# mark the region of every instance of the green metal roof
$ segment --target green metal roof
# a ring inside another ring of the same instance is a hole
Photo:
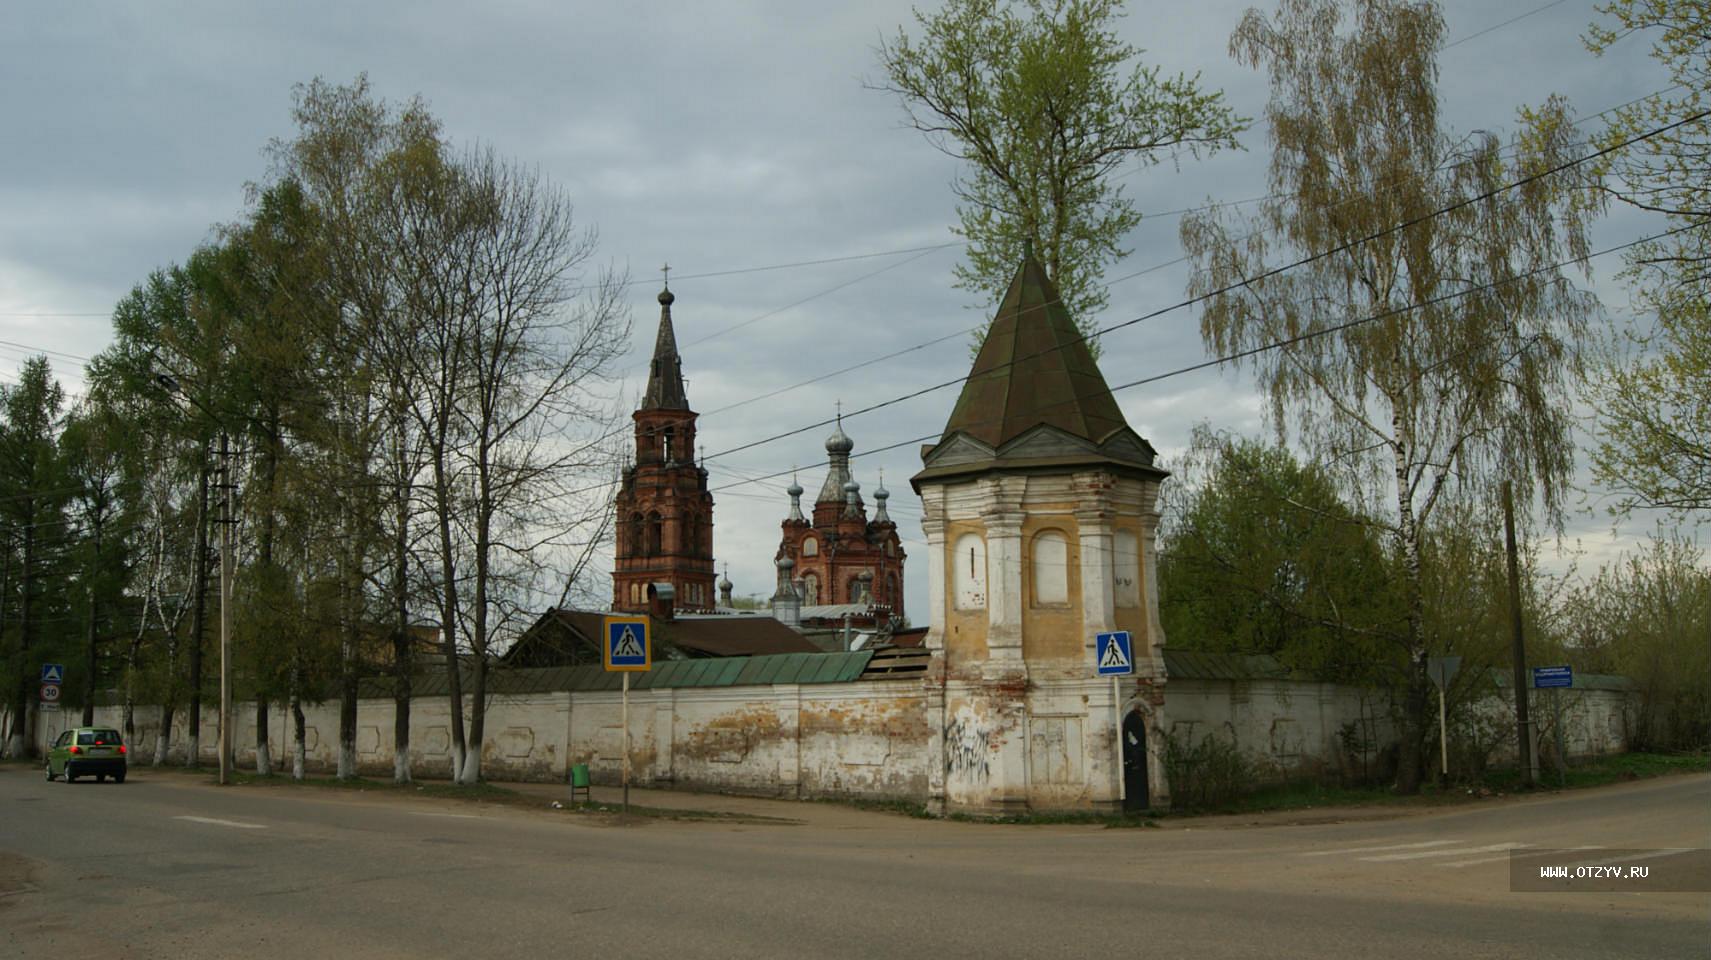
[[[744,657],[694,659],[656,662],[651,671],[631,673],[631,689],[719,687],[782,684],[816,684],[854,681],[861,677],[874,653],[870,650],[852,652],[800,653]],[[487,689],[490,694],[516,695],[562,691],[616,691],[622,688],[622,676],[598,666],[531,668],[491,668],[488,674]],[[419,697],[444,696],[449,690],[448,680],[443,672],[433,671],[414,676],[411,695]],[[381,698],[393,696],[392,679],[381,677],[362,681],[359,696]],[[464,672],[464,690],[468,692],[469,674]]]
[[[1167,673],[1170,679],[1224,680],[1284,679],[1289,677],[1290,670],[1274,657],[1269,655],[1228,653],[1165,648],[1163,652]]]

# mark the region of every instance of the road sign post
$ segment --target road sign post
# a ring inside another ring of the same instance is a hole
[[[1532,670],[1534,688],[1551,690],[1555,752],[1555,762],[1559,775],[1559,785],[1566,785],[1566,771],[1565,740],[1563,731],[1560,692],[1573,686],[1572,666],[1564,666],[1536,667]]]
[[[1441,758],[1440,785],[1447,785],[1447,720],[1446,693],[1448,685],[1459,668],[1461,657],[1446,656],[1429,658],[1427,663],[1429,675],[1438,689],[1440,705],[1440,750]]]
[[[1122,722],[1121,677],[1134,674],[1131,636],[1126,630],[1107,633],[1096,634],[1096,675],[1112,677],[1114,728],[1116,745],[1116,775],[1119,806],[1126,802],[1126,761]]]
[[[622,746],[621,779],[623,795],[623,813],[628,813],[631,754],[628,719],[630,673],[648,671],[651,667],[650,621],[645,617],[608,616],[604,620],[603,660],[605,669],[610,672],[622,672],[622,709],[621,730]]]

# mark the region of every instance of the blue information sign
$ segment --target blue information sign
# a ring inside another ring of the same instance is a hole
[[[1096,634],[1096,654],[1097,676],[1114,676],[1131,675],[1134,671],[1131,636],[1127,631]]]
[[[64,682],[65,670],[63,664],[43,663],[41,667],[41,673],[40,682],[44,684],[59,684]]]
[[[1532,668],[1533,688],[1568,688],[1573,686],[1572,679],[1572,670],[1570,666],[1553,666]]]
[[[648,671],[651,666],[651,645],[649,641],[649,621],[644,617],[608,617],[604,619],[605,637],[603,648],[605,669],[609,671]]]

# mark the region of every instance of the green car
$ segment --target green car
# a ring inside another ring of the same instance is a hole
[[[95,776],[99,782],[110,776],[118,783],[124,783],[127,771],[127,750],[118,731],[110,728],[94,727],[76,727],[64,731],[54,742],[47,755],[46,778],[50,781],[61,775],[68,784],[80,776]]]

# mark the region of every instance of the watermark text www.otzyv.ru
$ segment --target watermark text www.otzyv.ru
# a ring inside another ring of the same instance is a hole
[[[1567,848],[1556,850],[1527,849],[1512,851],[1510,855],[1510,887],[1514,892],[1711,892],[1711,849],[1691,848],[1630,849]]]

